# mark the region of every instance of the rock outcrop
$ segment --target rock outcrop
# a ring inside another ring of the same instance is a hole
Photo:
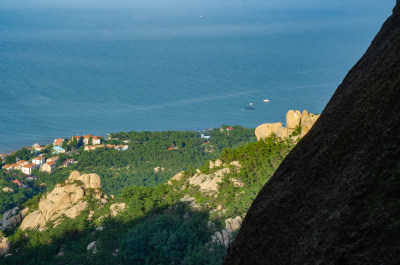
[[[10,192],[11,193],[15,191],[11,188],[9,187],[5,187],[1,190],[4,192]]]
[[[238,161],[234,161],[227,165],[222,165],[222,161],[218,160],[214,163],[210,163],[210,169],[219,166],[225,166],[220,169],[209,174],[204,174],[199,171],[193,176],[188,179],[189,184],[194,186],[198,186],[201,192],[207,193],[212,192],[218,192],[218,184],[221,183],[225,175],[230,174],[231,170],[228,165],[234,166],[235,170],[239,170],[241,166]],[[244,185],[238,180],[233,180],[234,184],[238,186]]]
[[[14,208],[9,210],[4,213],[1,221],[0,222],[0,230],[11,230],[21,223],[23,216],[19,207],[18,206]]]
[[[126,205],[125,203],[115,203],[110,206],[110,215],[114,217],[116,216],[121,212],[125,210],[127,206]]]
[[[278,137],[285,139],[290,137],[296,139],[299,137],[304,137],[308,132],[320,116],[310,113],[305,110],[301,113],[300,111],[289,110],[286,115],[286,127],[282,127],[282,122],[274,123],[266,123],[261,125],[256,128],[255,133],[257,140],[264,139],[268,137],[273,134]],[[301,133],[298,135],[292,135],[293,132],[300,127]]]
[[[289,154],[256,198],[247,213],[237,237],[229,247],[224,264],[393,264],[400,264],[400,213],[399,209],[400,193],[400,15],[400,1],[397,1],[393,14],[384,24],[364,55],[351,70],[340,85],[313,127]]]
[[[221,231],[217,231],[212,237],[212,241],[215,242],[219,243],[227,248],[233,239],[233,232],[234,232],[240,228],[242,224],[242,217],[238,216],[234,218],[229,218],[225,220],[225,227],[226,228]]]
[[[38,210],[35,211],[26,216],[21,224],[21,230],[38,228],[42,231],[49,222],[54,222],[62,216],[64,215],[69,218],[76,218],[81,212],[87,208],[88,202],[83,200],[90,189],[93,191],[95,199],[100,200],[103,195],[101,191],[100,177],[96,174],[86,174],[80,175],[79,171],[73,171],[63,185],[57,184],[53,191],[47,194],[47,196],[43,197],[39,203]]]
[[[9,251],[10,247],[10,243],[8,242],[8,238],[4,237],[0,237],[0,257],[6,255]]]

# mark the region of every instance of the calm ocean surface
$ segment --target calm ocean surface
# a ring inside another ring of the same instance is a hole
[[[364,52],[384,21],[390,14],[395,1],[374,1],[370,7],[359,0],[360,6],[352,5],[309,8],[297,8],[231,4],[226,3],[227,7],[188,7],[183,11],[165,8],[152,9],[140,8],[113,9],[55,8],[0,8],[0,152],[8,152],[36,142],[46,144],[56,137],[68,137],[79,134],[105,135],[110,132],[137,130],[194,130],[225,125],[238,125],[253,128],[262,123],[284,121],[287,110],[296,109],[320,113],[345,75]],[[254,110],[244,110],[250,102],[254,102]],[[262,102],[268,97],[269,103]]]

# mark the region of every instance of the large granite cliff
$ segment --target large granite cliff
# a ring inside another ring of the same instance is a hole
[[[286,158],[269,182],[264,187],[250,208],[237,237],[230,247],[224,264],[400,264],[400,86],[400,4],[398,0],[392,16],[388,18],[364,55],[351,70],[337,90],[314,126]]]

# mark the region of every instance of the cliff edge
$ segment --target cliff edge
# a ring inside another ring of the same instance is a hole
[[[260,192],[247,214],[237,237],[229,248],[224,264],[400,264],[400,167],[400,4],[398,0],[392,16],[388,18],[364,55],[351,70],[337,90],[314,126],[285,159],[271,179]]]

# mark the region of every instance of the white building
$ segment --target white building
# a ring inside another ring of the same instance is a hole
[[[44,163],[45,162],[45,158],[41,156],[37,157],[36,157],[32,159],[32,163],[36,165],[40,165]]]

